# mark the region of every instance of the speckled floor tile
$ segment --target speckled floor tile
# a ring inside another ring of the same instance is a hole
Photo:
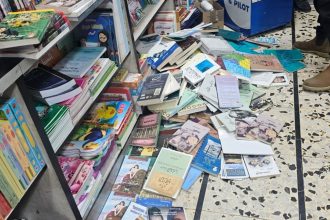
[[[204,220],[204,219],[211,220],[216,220],[220,219],[229,220],[263,220],[262,218],[248,217],[244,217],[240,215],[233,215],[217,212],[217,210],[216,210],[212,212],[207,211],[203,211],[201,214],[201,219]]]

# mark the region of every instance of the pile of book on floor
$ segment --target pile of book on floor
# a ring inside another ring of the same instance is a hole
[[[39,102],[36,108],[41,119],[42,123],[55,151],[56,151],[73,128],[83,116],[101,92],[115,72],[117,68],[114,62],[107,58],[101,58],[106,49],[103,47],[77,47],[65,56],[56,64],[52,68],[41,64],[36,68],[29,72],[24,78],[25,83],[33,96]]]
[[[13,56],[27,56],[32,53],[40,51],[44,47],[57,36],[63,32],[69,32],[70,23],[66,16],[62,12],[58,12],[50,9],[51,10],[36,10],[16,12],[9,12],[8,14],[0,23],[1,30],[0,35],[0,49],[2,54]]]
[[[40,149],[36,142],[26,121],[26,117],[21,110],[20,106],[14,98],[8,100],[2,99],[0,101],[0,219],[6,219],[9,213],[14,209],[21,199],[30,185],[45,165]]]
[[[128,150],[111,192],[99,218],[100,220],[112,218],[134,219],[140,216],[161,216],[165,219],[170,219],[167,214],[185,219],[183,207],[173,207],[172,200],[176,199],[181,190],[189,190],[203,172],[225,179],[240,179],[276,176],[280,173],[273,156],[272,146],[285,123],[269,114],[273,104],[269,99],[263,99],[268,87],[279,86],[287,86],[289,82],[285,71],[290,72],[305,67],[300,61],[304,59],[299,50],[263,49],[266,44],[258,39],[246,39],[239,33],[220,29],[214,34],[202,34],[197,30],[185,30],[162,37],[155,35],[143,37],[137,46],[137,50],[154,71],[144,77],[142,88],[136,103],[152,112],[140,117],[128,143]]]

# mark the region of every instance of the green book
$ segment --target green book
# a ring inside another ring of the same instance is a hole
[[[93,96],[96,94],[105,87],[105,86],[110,80],[113,75],[118,68],[116,66],[114,62],[112,62],[112,64],[109,68],[103,75],[99,81],[95,86],[91,86],[91,92]]]
[[[54,10],[36,10],[34,11],[10,12],[5,19],[0,22],[0,49],[7,49],[7,48],[23,46],[37,44],[41,43],[41,41],[50,23],[52,18],[55,13]]]
[[[176,114],[182,109],[192,102],[197,96],[197,94],[189,89],[185,89],[182,96],[179,101],[179,102],[175,108],[165,111],[162,113],[162,117],[166,119],[167,120]]]
[[[175,199],[178,195],[181,189],[183,183],[188,171],[193,158],[193,156],[185,153],[172,150],[168,148],[162,148],[157,158],[153,167],[145,184],[143,189],[154,193],[173,198]]]
[[[11,187],[10,183],[9,183],[4,175],[0,169],[0,190],[3,194],[10,205],[11,207],[15,207],[18,203],[20,199],[19,198],[15,193]]]

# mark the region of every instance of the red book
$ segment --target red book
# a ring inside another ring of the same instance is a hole
[[[8,215],[11,210],[11,208],[8,202],[3,195],[1,191],[0,193],[0,216],[2,216],[4,218]]]
[[[131,101],[131,96],[130,91],[128,87],[109,87],[102,93],[101,100],[102,102],[111,101]]]

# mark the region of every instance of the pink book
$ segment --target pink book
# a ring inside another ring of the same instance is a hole
[[[79,168],[81,168],[81,166],[83,163],[85,161],[78,158],[67,157],[59,156],[58,159],[58,161],[65,177],[67,182],[69,183],[69,182]]]
[[[85,160],[81,169],[78,174],[74,177],[74,179],[72,178],[69,185],[70,185],[70,187],[72,194],[76,194],[81,188],[84,184],[86,180],[90,178],[94,171],[93,168],[95,161]]]
[[[84,93],[85,95],[85,88],[87,84],[89,79],[87,78],[89,77],[82,77],[84,78],[76,79],[75,80],[76,84],[81,87],[83,91],[79,94],[76,96],[72,97],[72,98],[60,103],[60,105],[64,105],[69,107],[69,106],[73,105],[73,103],[77,100],[82,96],[83,96]]]

